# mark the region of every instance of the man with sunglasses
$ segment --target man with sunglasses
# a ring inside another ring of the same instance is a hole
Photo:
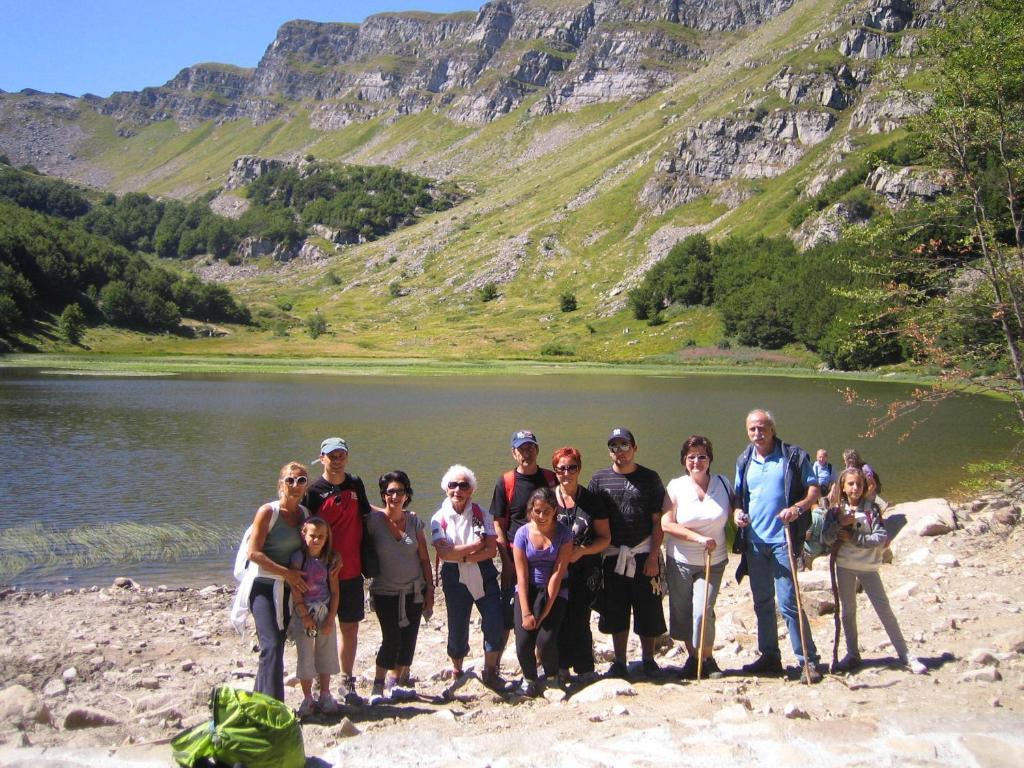
[[[606,674],[610,677],[628,678],[628,669],[626,655],[631,612],[634,630],[640,639],[643,671],[648,678],[657,678],[661,671],[654,657],[654,639],[667,631],[663,613],[658,554],[662,544],[661,514],[666,490],[658,473],[636,463],[637,444],[630,430],[618,427],[612,430],[607,442],[612,465],[594,473],[587,488],[604,499],[609,515],[611,544],[604,554],[603,564],[604,590],[599,627],[601,632],[612,635],[615,659]]]
[[[500,581],[504,623],[504,646],[514,625],[513,604],[516,573],[509,543],[514,537],[517,530],[528,522],[526,511],[527,503],[534,490],[541,487],[554,487],[557,483],[557,478],[551,470],[539,467],[537,463],[539,444],[534,433],[529,430],[517,430],[511,437],[512,455],[517,467],[504,473],[495,486],[489,511],[493,518],[501,564]]]
[[[346,441],[339,437],[329,437],[321,443],[319,460],[323,466],[323,474],[309,485],[305,503],[311,514],[323,518],[331,527],[333,547],[342,560],[339,578],[339,600],[338,615],[340,642],[339,653],[342,676],[340,688],[346,704],[359,705],[363,701],[356,691],[353,671],[357,649],[359,622],[365,617],[361,551],[365,519],[371,511],[363,482],[359,477],[346,472],[349,453]]]

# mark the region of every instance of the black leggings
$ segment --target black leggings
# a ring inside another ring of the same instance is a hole
[[[566,598],[558,597],[547,616],[537,629],[528,631],[523,628],[521,604],[517,593],[514,599],[515,638],[517,655],[525,680],[537,680],[537,664],[536,651],[539,651],[545,672],[549,676],[553,677],[557,674],[559,657],[558,648],[558,636],[566,608]],[[535,616],[539,616],[543,611],[543,604],[547,594],[531,584],[529,598]]]
[[[374,609],[381,627],[382,641],[376,657],[376,665],[385,669],[393,669],[400,666],[411,666],[417,642],[423,606],[422,602],[416,603],[412,594],[406,595],[406,613],[409,623],[405,628],[399,627],[399,596],[395,595],[390,596],[373,594]]]
[[[566,579],[569,590],[569,596],[558,637],[559,665],[561,669],[573,669],[577,675],[593,672],[595,668],[591,622],[591,606],[594,596],[588,587],[588,577],[600,568],[600,563],[580,562],[570,565]]]

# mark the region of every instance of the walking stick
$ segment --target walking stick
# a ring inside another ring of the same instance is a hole
[[[786,539],[788,556],[793,580],[797,605],[799,631],[803,655],[804,679],[809,685],[810,681],[810,664],[808,659],[807,646],[804,628],[804,613],[802,605],[802,599],[796,565],[795,556],[789,524],[783,524]]]
[[[830,549],[829,563],[831,586],[834,603],[834,635],[830,670],[834,675],[837,671],[838,661],[838,651],[840,639],[840,607],[837,577],[837,555],[842,543],[838,541]]]
[[[710,581],[711,555],[710,551],[705,548],[704,553],[705,564],[704,577],[705,582],[704,591],[704,600],[698,653],[697,676],[698,682],[702,677],[702,669],[704,653],[705,635],[709,604],[710,591],[709,587]]]

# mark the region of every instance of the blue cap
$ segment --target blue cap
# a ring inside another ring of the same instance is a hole
[[[531,443],[531,444],[539,446],[539,444],[535,435],[532,431],[526,430],[520,430],[513,433],[511,440],[511,444],[513,448],[518,448],[525,444]]]
[[[607,442],[609,444],[616,440],[628,440],[631,445],[635,445],[636,442],[631,431],[623,427],[617,427],[612,430]]]
[[[322,443],[320,449],[320,455],[328,454],[336,450],[343,450],[347,452],[349,450],[346,442],[343,438],[337,437],[328,437]]]

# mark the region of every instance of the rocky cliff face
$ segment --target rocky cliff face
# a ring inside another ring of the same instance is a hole
[[[134,93],[118,93],[103,102],[100,110],[123,120],[141,122],[171,118],[187,124],[210,119],[248,118],[258,122],[274,118],[283,110],[282,101],[315,102],[323,125],[331,127],[388,110],[409,114],[432,106],[445,109],[458,121],[483,123],[516,108],[529,98],[538,98],[538,111],[571,110],[596,102],[646,97],[670,83],[686,61],[704,59],[713,40],[708,34],[758,24],[788,8],[794,0],[576,0],[561,4],[536,3],[529,0],[494,0],[483,5],[477,14],[379,14],[357,24],[292,21],[283,25],[254,71],[211,64],[189,67],[163,86]]]

